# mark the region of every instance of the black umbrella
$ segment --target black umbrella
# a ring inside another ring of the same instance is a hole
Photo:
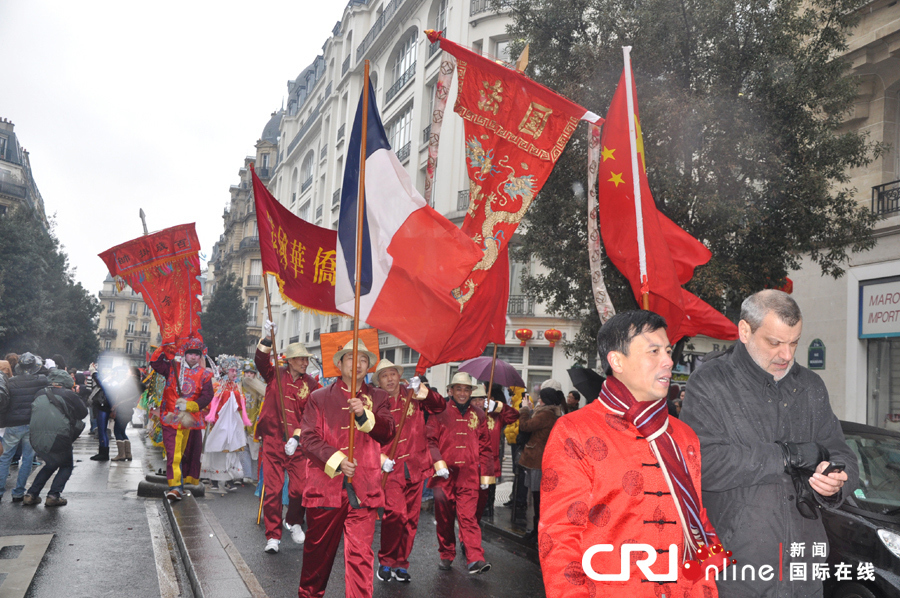
[[[605,378],[590,368],[576,367],[567,370],[572,383],[580,393],[581,392],[585,397],[588,404],[599,396]]]

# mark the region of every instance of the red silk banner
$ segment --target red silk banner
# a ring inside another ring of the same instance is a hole
[[[454,111],[464,119],[467,168],[470,181],[469,206],[461,229],[483,249],[484,255],[467,280],[452,293],[459,304],[461,317],[454,334],[447,342],[439,358],[432,362],[420,359],[418,371],[437,363],[461,360],[481,354],[487,343],[504,343],[506,308],[509,290],[508,244],[529,207],[544,184],[581,119],[600,124],[603,119],[530,79],[520,72],[507,68],[443,38],[438,32],[426,31],[431,43],[440,39],[441,49],[457,59],[458,93]]]
[[[276,277],[282,297],[297,308],[320,313],[344,315],[335,308],[336,258],[337,231],[316,226],[294,215],[274,198],[257,176],[251,164],[252,178],[263,271]]]
[[[190,337],[202,339],[200,331],[201,286],[197,276],[201,273],[198,255],[200,247],[193,223],[177,226],[137,238],[109,249],[99,255],[107,266],[111,275],[125,281],[135,292],[139,292],[152,311],[162,331],[162,345],[173,344],[179,346]]]

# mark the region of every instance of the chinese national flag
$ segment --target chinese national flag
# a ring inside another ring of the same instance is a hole
[[[669,341],[675,343],[683,337],[701,334],[728,340],[737,338],[737,326],[712,307],[681,287],[692,278],[695,267],[708,262],[712,255],[705,246],[657,210],[646,178],[645,157],[637,100],[630,71],[624,70],[609,109],[603,131],[598,187],[600,229],[607,255],[612,262],[628,279],[639,305],[643,291],[649,292],[649,308],[667,319]],[[628,83],[632,84],[633,114],[640,193],[641,218],[645,248],[647,281],[642,285],[639,259],[638,224],[633,177],[627,94]]]
[[[339,314],[335,304],[336,260],[337,231],[316,226],[294,215],[277,201],[259,179],[251,164],[251,170],[263,271],[276,277],[281,295],[295,307],[318,313]]]
[[[457,59],[458,89],[455,110],[464,120],[466,161],[469,178],[469,207],[461,229],[483,250],[483,258],[453,294],[459,306],[460,316],[452,335],[434,353],[435,359],[420,359],[417,370],[422,371],[434,364],[464,360],[481,354],[487,343],[504,343],[509,281],[508,245],[528,208],[544,184],[580,120],[600,124],[601,118],[517,72],[440,37],[439,32],[427,31],[430,42],[441,40],[441,49]]]

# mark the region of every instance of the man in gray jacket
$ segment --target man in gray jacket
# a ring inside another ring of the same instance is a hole
[[[716,581],[721,597],[822,596],[825,570],[833,578],[835,572],[826,569],[827,541],[819,510],[838,507],[858,481],[858,461],[845,442],[839,422],[831,408],[826,387],[819,376],[795,362],[794,355],[801,335],[802,317],[796,302],[782,291],[766,290],[747,298],[742,305],[738,341],[729,350],[708,360],[689,380],[680,420],[692,427],[701,441],[703,502],[723,544],[733,551],[737,563]],[[844,471],[823,474],[830,462],[844,464]]]

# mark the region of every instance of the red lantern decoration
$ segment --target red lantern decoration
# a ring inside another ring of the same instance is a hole
[[[556,342],[557,342],[562,338],[562,334],[559,330],[550,328],[544,332],[544,338],[549,341],[549,347],[555,347]]]
[[[515,333],[516,338],[518,338],[521,342],[521,346],[526,346],[526,341],[530,340],[533,336],[533,331],[529,329],[524,328],[518,329]]]

